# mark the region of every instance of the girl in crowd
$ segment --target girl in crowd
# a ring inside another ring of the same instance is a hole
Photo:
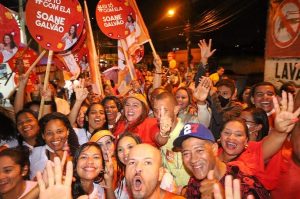
[[[13,35],[11,34],[5,34],[3,37],[3,42],[4,43],[0,44],[0,53],[2,53],[3,57],[3,62],[5,62],[12,58],[15,53],[16,53],[18,49],[16,44],[15,43],[13,39]]]
[[[78,38],[77,37],[77,26],[74,24],[73,26],[72,24],[69,30],[69,32],[65,33],[66,34],[62,37],[62,41],[66,43],[65,44],[64,50],[66,50],[73,46],[76,42]]]
[[[40,134],[45,142],[45,146],[35,147],[32,151],[30,158],[31,163],[30,168],[31,173],[30,175],[31,179],[35,177],[37,171],[42,171],[45,167],[48,159],[49,160],[53,161],[54,157],[58,156],[62,159],[64,151],[69,151],[69,156],[74,156],[76,150],[79,146],[77,137],[67,117],[61,113],[55,112],[46,115],[40,119],[39,123],[40,129]]]
[[[258,141],[262,140],[265,136],[267,136],[269,132],[269,128],[268,117],[264,110],[260,108],[250,107],[251,108],[247,107],[249,108],[244,109],[241,114],[240,117],[241,118],[245,121],[248,128],[249,134],[249,141]]]
[[[88,105],[84,104],[82,104],[79,110],[76,120],[76,127],[79,128],[83,128],[84,126],[84,117],[87,111],[88,107]]]
[[[19,135],[18,136],[18,142],[20,146],[27,146],[31,151],[34,147],[43,145],[43,142],[38,135],[39,135],[39,130],[40,130],[38,122],[37,115],[32,110],[28,109],[23,109],[17,113],[16,116],[16,123]]]
[[[115,194],[116,198],[129,199],[129,197],[126,186],[125,177],[125,172],[126,166],[128,159],[128,155],[131,149],[132,148],[136,145],[141,143],[141,139],[137,136],[134,134],[127,132],[126,132],[122,134],[121,135],[117,141],[116,146],[117,169],[117,181],[118,183],[116,191],[115,189]]]
[[[239,99],[242,104],[242,108],[244,109],[248,107],[251,107],[251,102],[250,97],[251,87],[247,87],[249,86],[245,87],[240,96],[240,99]]]
[[[115,155],[115,146],[114,142],[115,138],[110,131],[106,130],[98,130],[98,129],[94,131],[93,135],[90,140],[90,142],[94,142],[98,144],[101,147],[103,159],[107,162],[111,161],[112,164],[114,168],[113,173],[114,171],[113,183],[113,187],[114,189],[117,185],[117,163]]]
[[[108,124],[108,127],[110,130],[114,128],[119,119],[120,119],[122,110],[123,109],[121,101],[117,97],[113,96],[107,96],[101,102],[105,109],[105,112]]]
[[[197,117],[197,109],[194,102],[193,101],[193,97],[192,92],[189,88],[181,87],[179,88],[178,88],[175,94],[176,100],[180,108],[180,110],[178,114],[178,117],[182,119],[183,123],[190,122],[198,122],[193,120],[197,120],[198,119],[194,117]]]
[[[17,148],[4,149],[4,150],[0,152],[0,198],[5,199],[17,199],[21,198],[29,192],[37,183],[32,181],[27,181],[29,172],[29,165],[28,152]]]
[[[108,193],[113,193],[111,188],[112,182],[108,180],[112,178],[110,167],[104,171],[105,164],[100,146],[96,143],[88,142],[82,145],[81,145],[73,159],[75,183],[74,181],[72,188],[72,192],[73,198],[77,198],[82,195],[88,195],[89,198],[103,199],[108,198],[115,198]],[[98,184],[105,182],[106,190]]]
[[[84,119],[84,123],[83,128],[79,129],[80,128],[74,128],[76,135],[77,133],[79,144],[81,145],[89,141],[90,137],[91,137],[93,132],[97,129],[107,129],[107,121],[106,119],[104,107],[99,103],[94,103],[89,106],[86,112]]]

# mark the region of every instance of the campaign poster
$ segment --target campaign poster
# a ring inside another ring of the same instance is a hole
[[[123,39],[127,37],[133,30],[134,32],[134,18],[131,16],[135,16],[135,14],[133,10],[126,0],[100,0],[96,8],[96,17],[97,23],[102,32],[107,36],[113,39]]]
[[[83,11],[81,6],[77,0],[28,0],[26,6],[26,20],[29,31],[32,36],[43,48],[57,52],[64,51],[70,49],[78,40],[82,32],[84,24]]]
[[[13,15],[7,8],[0,4],[0,63],[6,62],[12,58],[16,53],[18,51],[18,47],[20,43],[20,29],[14,16]]]

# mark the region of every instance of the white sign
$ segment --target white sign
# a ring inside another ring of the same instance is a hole
[[[300,68],[295,66],[298,63],[300,63],[300,59],[267,59],[265,63],[265,65],[264,80],[272,83],[277,87],[279,87],[284,83],[292,81],[293,82],[298,86],[300,86]]]

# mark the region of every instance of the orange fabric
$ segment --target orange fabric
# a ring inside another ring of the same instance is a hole
[[[274,187],[275,179],[273,175],[273,171],[271,170],[266,170],[265,167],[262,151],[262,141],[258,142],[254,142],[250,141],[249,143],[248,141],[248,146],[242,154],[233,161],[228,163],[228,165],[234,165],[238,166],[241,170],[243,172],[249,175],[253,175],[256,176],[266,189],[270,190]],[[220,155],[224,149],[220,148],[218,154]]]
[[[170,192],[165,192],[165,194],[163,198],[164,199],[182,199],[185,197],[177,195],[176,195]]]
[[[153,118],[146,118],[143,122],[136,127],[132,133],[134,133],[138,135],[141,139],[143,143],[147,143],[153,146],[157,147],[159,146],[155,141],[155,137],[158,132],[159,134],[159,129],[157,121],[157,119]],[[114,132],[114,135],[118,138],[120,134],[124,133],[126,125],[125,121],[119,121]]]

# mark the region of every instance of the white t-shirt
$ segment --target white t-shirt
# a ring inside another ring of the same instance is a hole
[[[33,179],[36,175],[37,171],[38,171],[42,172],[46,166],[48,159],[46,152],[46,145],[42,146],[33,148],[32,152],[29,158],[30,162],[30,179]]]
[[[91,137],[91,133],[90,133],[86,130],[83,128],[73,128],[78,138],[79,145],[81,145],[88,142],[89,141]]]
[[[128,199],[131,197],[129,197],[127,189],[126,184],[125,178],[123,178],[123,180],[121,182],[120,186],[115,189],[114,193],[116,198],[124,199]]]
[[[95,184],[94,182],[94,188],[92,193],[90,195],[89,193],[89,197],[88,195],[89,199],[105,199],[105,192],[103,186],[102,188],[99,184]]]

